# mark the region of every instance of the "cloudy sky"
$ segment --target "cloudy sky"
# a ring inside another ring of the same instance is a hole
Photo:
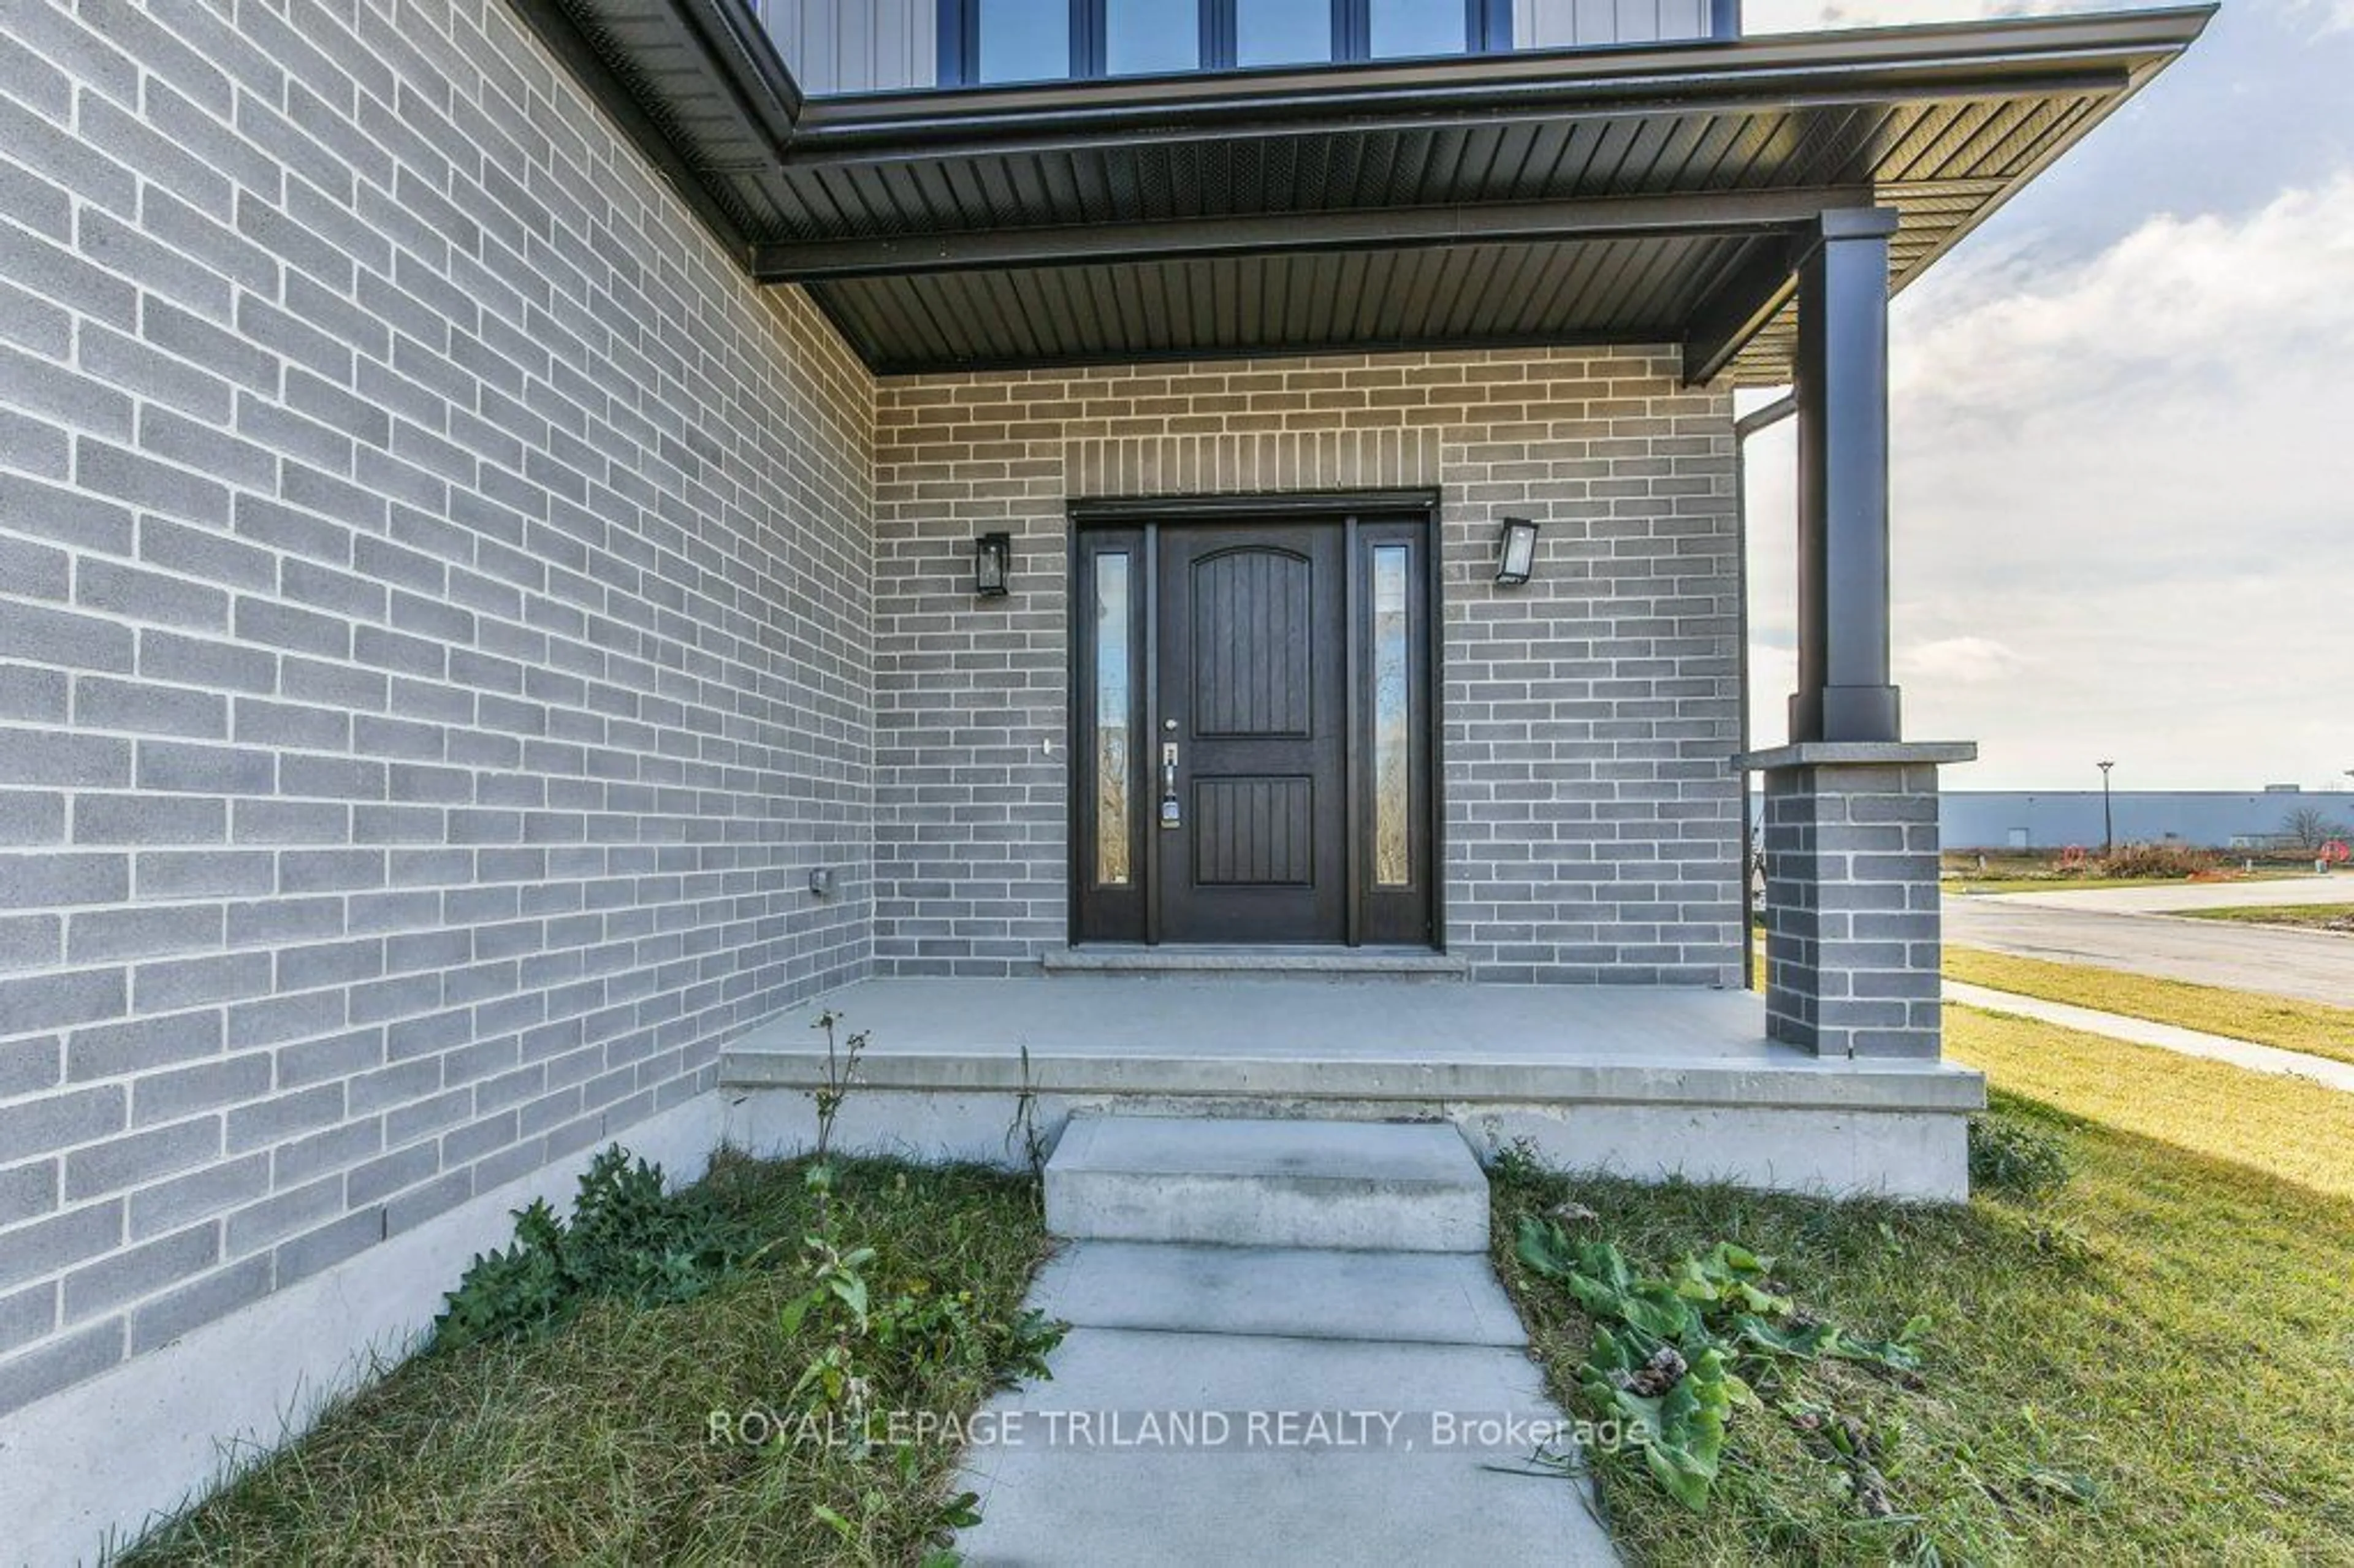
[[[1897,663],[1913,737],[1978,739],[1983,760],[1947,778],[1963,789],[2097,787],[2096,759],[2116,758],[2118,788],[2249,789],[2280,781],[2346,789],[2354,761],[2354,0],[2230,0],[2200,45],[1900,300],[1893,335]],[[1793,679],[1792,440],[1787,425],[1750,443],[1756,741],[1782,740]],[[1967,0],[1747,0],[1752,32],[2105,8]]]

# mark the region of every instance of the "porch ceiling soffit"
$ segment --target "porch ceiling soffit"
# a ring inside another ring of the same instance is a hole
[[[1811,212],[1870,203],[1896,211],[1891,287],[1899,291],[2196,40],[2213,7],[1159,79],[803,100],[745,0],[513,0],[632,132],[756,278],[804,285],[873,369],[906,373],[1328,350],[1632,343],[1679,343],[1693,373],[1766,385],[1788,380],[1797,329],[1785,261]]]

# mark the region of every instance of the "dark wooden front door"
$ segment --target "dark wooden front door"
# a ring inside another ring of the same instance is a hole
[[[1434,942],[1431,611],[1427,515],[1372,509],[1361,514],[1330,503],[1310,515],[1218,513],[1081,527],[1075,554],[1074,939],[1251,945],[1430,945]]]
[[[1344,943],[1347,938],[1343,529],[1338,523],[1161,529],[1158,552],[1159,731],[1153,736],[1160,940],[1177,943]]]

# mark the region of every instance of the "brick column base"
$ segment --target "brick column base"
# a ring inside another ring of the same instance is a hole
[[[1764,826],[1768,1029],[1772,1037],[1829,1057],[1892,1057],[1935,1060],[1942,1054],[1937,766],[1976,758],[1969,745],[1813,743],[1744,757],[1742,766],[1766,774]]]

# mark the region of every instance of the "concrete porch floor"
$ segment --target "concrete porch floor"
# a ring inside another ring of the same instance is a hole
[[[1965,1117],[1985,1103],[1980,1075],[1950,1065],[1916,1061],[1825,1061],[1766,1039],[1762,1002],[1751,993],[1691,990],[1468,985],[1359,976],[1339,979],[1061,976],[1017,979],[881,978],[853,984],[798,1006],[726,1048],[720,1064],[731,1139],[761,1153],[801,1148],[813,1128],[807,1092],[823,1082],[824,1040],[811,1024],[828,1009],[870,1041],[839,1128],[845,1147],[1019,1164],[1034,1137],[1048,1149],[1074,1110],[1449,1121],[1484,1160],[1522,1139],[1557,1164],[1648,1177],[1676,1174],[1768,1187],[1951,1199],[1966,1193]]]

